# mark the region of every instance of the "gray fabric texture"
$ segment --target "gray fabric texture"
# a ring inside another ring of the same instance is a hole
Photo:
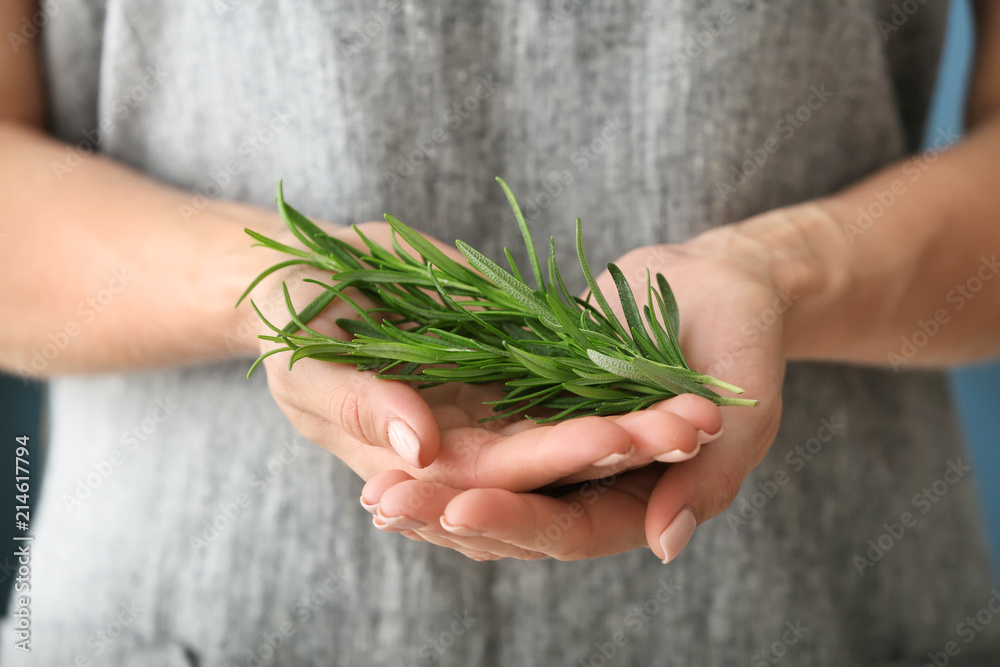
[[[965,635],[965,618],[986,607],[994,591],[968,472],[924,512],[916,496],[966,457],[941,375],[797,363],[788,368],[784,422],[770,455],[748,480],[734,509],[701,527],[685,553],[665,567],[646,549],[589,562],[471,562],[457,554],[375,530],[357,500],[363,482],[333,456],[296,436],[268,394],[264,375],[243,379],[249,359],[122,375],[57,379],[50,384],[51,446],[33,560],[34,654],[13,652],[4,626],[3,664],[67,665],[82,656],[100,665],[757,665],[780,661],[800,666],[919,665],[954,640],[962,652],[948,664],[997,664],[999,623]],[[272,207],[276,183],[284,178],[287,200],[317,218],[346,224],[379,219],[386,211],[443,240],[462,238],[494,258],[521,244],[493,177],[502,175],[521,197],[537,236],[565,238],[580,215],[595,266],[637,246],[678,241],[758,212],[827,194],[917,148],[933,81],[946,4],[916,2],[899,29],[884,36],[876,22],[894,12],[889,0],[488,1],[88,0],[56,4],[43,34],[54,134],[73,143],[99,136],[99,151],[164,182],[199,193]],[[856,562],[908,510],[918,519],[860,574]],[[114,451],[124,458],[78,507],[64,502]],[[780,148],[744,179],[736,170],[773,136]],[[761,495],[780,470],[790,478],[771,499]],[[562,244],[560,263],[573,267],[570,244]],[[781,119],[797,112],[810,117],[795,125]],[[795,447],[817,450],[807,462]]]

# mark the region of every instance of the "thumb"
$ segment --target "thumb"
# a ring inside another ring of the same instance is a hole
[[[767,449],[766,445],[758,447],[756,442],[741,442],[735,437],[738,429],[730,429],[717,441],[703,448],[698,456],[687,461],[671,465],[658,481],[650,497],[645,520],[646,537],[651,550],[666,563],[677,557],[691,538],[697,526],[721,513],[732,503],[739,491],[743,480],[762,458]]]
[[[338,433],[342,432],[371,446],[393,448],[407,464],[420,468],[430,464],[438,455],[440,439],[437,423],[430,408],[413,387],[401,381],[376,379],[373,371],[359,372],[353,365],[310,359],[299,360],[292,370],[288,368],[286,354],[269,356],[265,361],[269,385],[275,398],[295,427],[305,436],[339,456],[346,452],[337,452]],[[337,299],[308,323],[310,328],[331,338],[350,339],[349,335],[336,324],[337,318],[360,319],[358,313],[341,299]],[[297,293],[294,301],[308,303],[321,287],[300,282],[293,287]],[[345,290],[361,308],[372,309],[376,304],[358,291]]]
[[[407,463],[417,468],[424,468],[435,460],[440,450],[440,431],[431,409],[412,386],[400,381],[375,379],[373,372],[360,372],[353,369],[336,368],[332,370],[348,370],[336,385],[330,385],[324,406],[327,418],[336,424],[347,434],[357,440],[373,446],[391,448]]]
[[[440,432],[432,410],[414,388],[400,381],[376,379],[373,372],[360,372],[351,366],[310,359],[299,360],[292,371],[288,369],[285,355],[275,355],[265,361],[269,386],[279,404],[294,426],[306,437],[341,457],[349,451],[340,444],[340,435],[345,434],[367,445],[392,449],[409,465],[422,469],[434,461],[440,451]]]

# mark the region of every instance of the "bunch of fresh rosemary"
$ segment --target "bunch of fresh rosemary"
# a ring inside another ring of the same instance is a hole
[[[497,414],[481,421],[522,414],[534,408],[546,409],[546,417],[529,417],[540,423],[593,414],[614,414],[642,409],[660,400],[687,392],[703,396],[720,405],[754,406],[758,401],[719,396],[704,384],[742,394],[739,388],[690,369],[678,344],[679,318],[674,296],[665,278],[657,273],[654,287],[647,270],[647,304],[640,310],[622,272],[613,264],[607,265],[617,287],[626,322],[619,321],[597,284],[583,248],[580,220],[576,219],[576,246],[579,262],[590,291],[586,301],[568,292],[555,260],[555,241],[551,238],[546,277],[519,205],[505,182],[498,178],[511,206],[528,250],[535,287],[528,286],[508,249],[509,272],[460,240],[455,244],[475,270],[454,261],[417,232],[390,215],[384,217],[392,228],[392,252],[354,229],[367,249],[360,249],[327,234],[284,201],[280,184],[277,201],[284,222],[306,248],[298,250],[246,229],[256,243],[294,256],[267,269],[247,288],[240,301],[267,275],[291,265],[308,265],[332,272],[331,284],[305,278],[326,290],[300,312],[294,307],[283,282],[284,295],[291,321],[279,330],[254,308],[274,334],[260,337],[281,345],[261,355],[249,372],[269,355],[290,350],[290,366],[302,358],[356,364],[359,370],[377,370],[377,378],[422,382],[424,387],[448,382],[503,383],[504,397],[491,403]],[[362,320],[338,319],[336,324],[354,336],[348,343],[311,330],[308,323],[337,297],[356,309]],[[383,305],[366,311],[342,292],[352,286]],[[403,238],[420,257],[403,250],[397,238]]]

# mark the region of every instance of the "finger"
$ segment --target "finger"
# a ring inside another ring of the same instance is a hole
[[[360,500],[362,507],[372,514],[376,514],[379,508],[379,504],[382,496],[386,490],[401,482],[413,479],[413,477],[402,470],[392,469],[377,474],[367,481],[362,490]]]
[[[461,492],[445,485],[411,479],[400,481],[385,490],[380,498],[376,515],[382,522],[400,529],[413,530],[424,529],[431,525],[432,532],[436,530],[439,518],[448,502]]]
[[[748,429],[748,433],[739,439],[725,435],[713,446],[704,448],[698,457],[672,466],[664,473],[651,494],[645,524],[646,538],[651,549],[666,563],[676,558],[689,541],[697,525],[719,514],[729,506],[739,492],[742,481],[764,456],[769,440],[759,436]]]
[[[377,508],[373,522],[375,526],[388,532],[416,532],[426,541],[456,549],[476,560],[490,560],[503,557],[530,559],[542,558],[544,554],[530,553],[518,547],[481,538],[474,535],[463,535],[459,527],[456,532],[445,529],[440,522],[445,508],[461,491],[442,484],[417,480],[402,471],[388,471],[371,480],[363,492],[362,497],[376,502]],[[393,479],[397,482],[387,486]]]
[[[493,487],[521,491],[536,489],[574,472],[592,466],[611,465],[630,456],[633,450],[630,433],[612,420],[598,417],[584,417],[551,425],[539,425],[508,436],[476,427],[455,428],[442,432],[442,454],[422,477],[464,488],[479,487]]]
[[[265,364],[269,385],[286,414],[294,407],[294,414],[287,415],[299,426],[301,421],[309,422],[307,437],[320,444],[330,443],[339,436],[338,428],[356,440],[371,445],[393,449],[404,461],[418,468],[426,465],[436,457],[439,445],[438,429],[431,410],[412,387],[400,382],[374,379],[374,372],[362,373],[352,366],[305,359],[297,362],[293,373],[287,366],[288,353],[267,357]],[[362,316],[345,299],[337,298],[307,324],[310,328],[332,338],[349,340],[353,337],[335,323],[339,319],[361,320]],[[324,278],[322,273],[307,266],[284,277],[293,306],[301,306],[310,302],[324,290],[321,286],[301,280],[308,277]],[[348,288],[342,293],[364,310],[374,309],[378,304],[354,288]],[[266,317],[275,323],[287,321],[289,315],[264,311]],[[287,307],[283,296],[279,304],[272,299],[264,304],[272,310]],[[378,321],[383,315],[377,312],[370,315]],[[264,348],[274,347],[272,343],[265,343]]]
[[[435,545],[451,549],[473,560],[480,562],[502,560],[505,556],[489,551],[479,550],[465,546],[457,541],[444,536],[438,533],[430,533],[426,531],[420,531],[420,535],[424,538],[425,541]],[[544,557],[540,553],[535,559]]]
[[[712,442],[720,437],[723,429],[723,418],[721,408],[708,399],[692,394],[684,394],[662,401],[651,406],[651,410],[671,412],[684,418],[696,428],[698,444],[703,445]]]
[[[447,529],[459,526],[463,531],[479,533],[484,537],[532,551],[544,553],[559,560],[573,560],[598,557],[632,549],[645,543],[643,524],[647,499],[660,469],[649,468],[629,473],[612,480],[599,480],[561,498],[553,498],[536,494],[520,494],[498,489],[472,489],[459,494],[446,507],[442,525]]]
[[[683,417],[665,410],[647,410],[608,418],[627,431],[633,447],[631,454],[618,458],[613,457],[599,466],[590,466],[557,480],[554,484],[561,486],[622,473],[627,470],[647,465],[654,461],[673,463],[687,460],[697,455],[701,449],[695,427]]]
[[[349,365],[306,359],[296,363],[293,371],[288,371],[286,354],[270,356],[265,362],[269,386],[284,411],[306,437],[321,445],[334,446],[342,432],[364,444],[392,449],[408,464],[418,468],[425,467],[437,457],[440,447],[439,431],[433,412],[415,389],[403,382],[376,379],[373,372],[361,372]]]

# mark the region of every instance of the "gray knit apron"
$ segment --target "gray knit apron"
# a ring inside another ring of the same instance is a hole
[[[33,653],[14,651],[9,622],[1,635],[3,665],[238,666],[774,665],[816,666],[997,664],[1000,623],[984,624],[999,606],[977,515],[976,489],[941,374],[827,364],[791,364],[787,373],[784,422],[768,457],[746,481],[733,508],[701,527],[682,556],[666,567],[646,548],[589,562],[473,562],[451,551],[377,531],[357,501],[363,482],[334,456],[298,436],[274,404],[262,372],[247,382],[248,358],[223,363],[122,374],[59,378],[50,383],[50,447],[32,559]],[[51,2],[42,35],[53,134],[193,193],[177,219],[196,226],[205,201],[219,197],[271,207],[279,178],[289,202],[318,219],[347,224],[380,219],[385,211],[442,240],[461,238],[493,257],[522,246],[494,177],[502,175],[521,198],[537,238],[570,238],[573,218],[581,216],[593,265],[600,266],[638,246],[682,241],[712,227],[836,191],[917,148],[933,83],[947,4],[918,0],[482,0],[82,0]],[[571,243],[562,243],[560,263],[574,267]]]

